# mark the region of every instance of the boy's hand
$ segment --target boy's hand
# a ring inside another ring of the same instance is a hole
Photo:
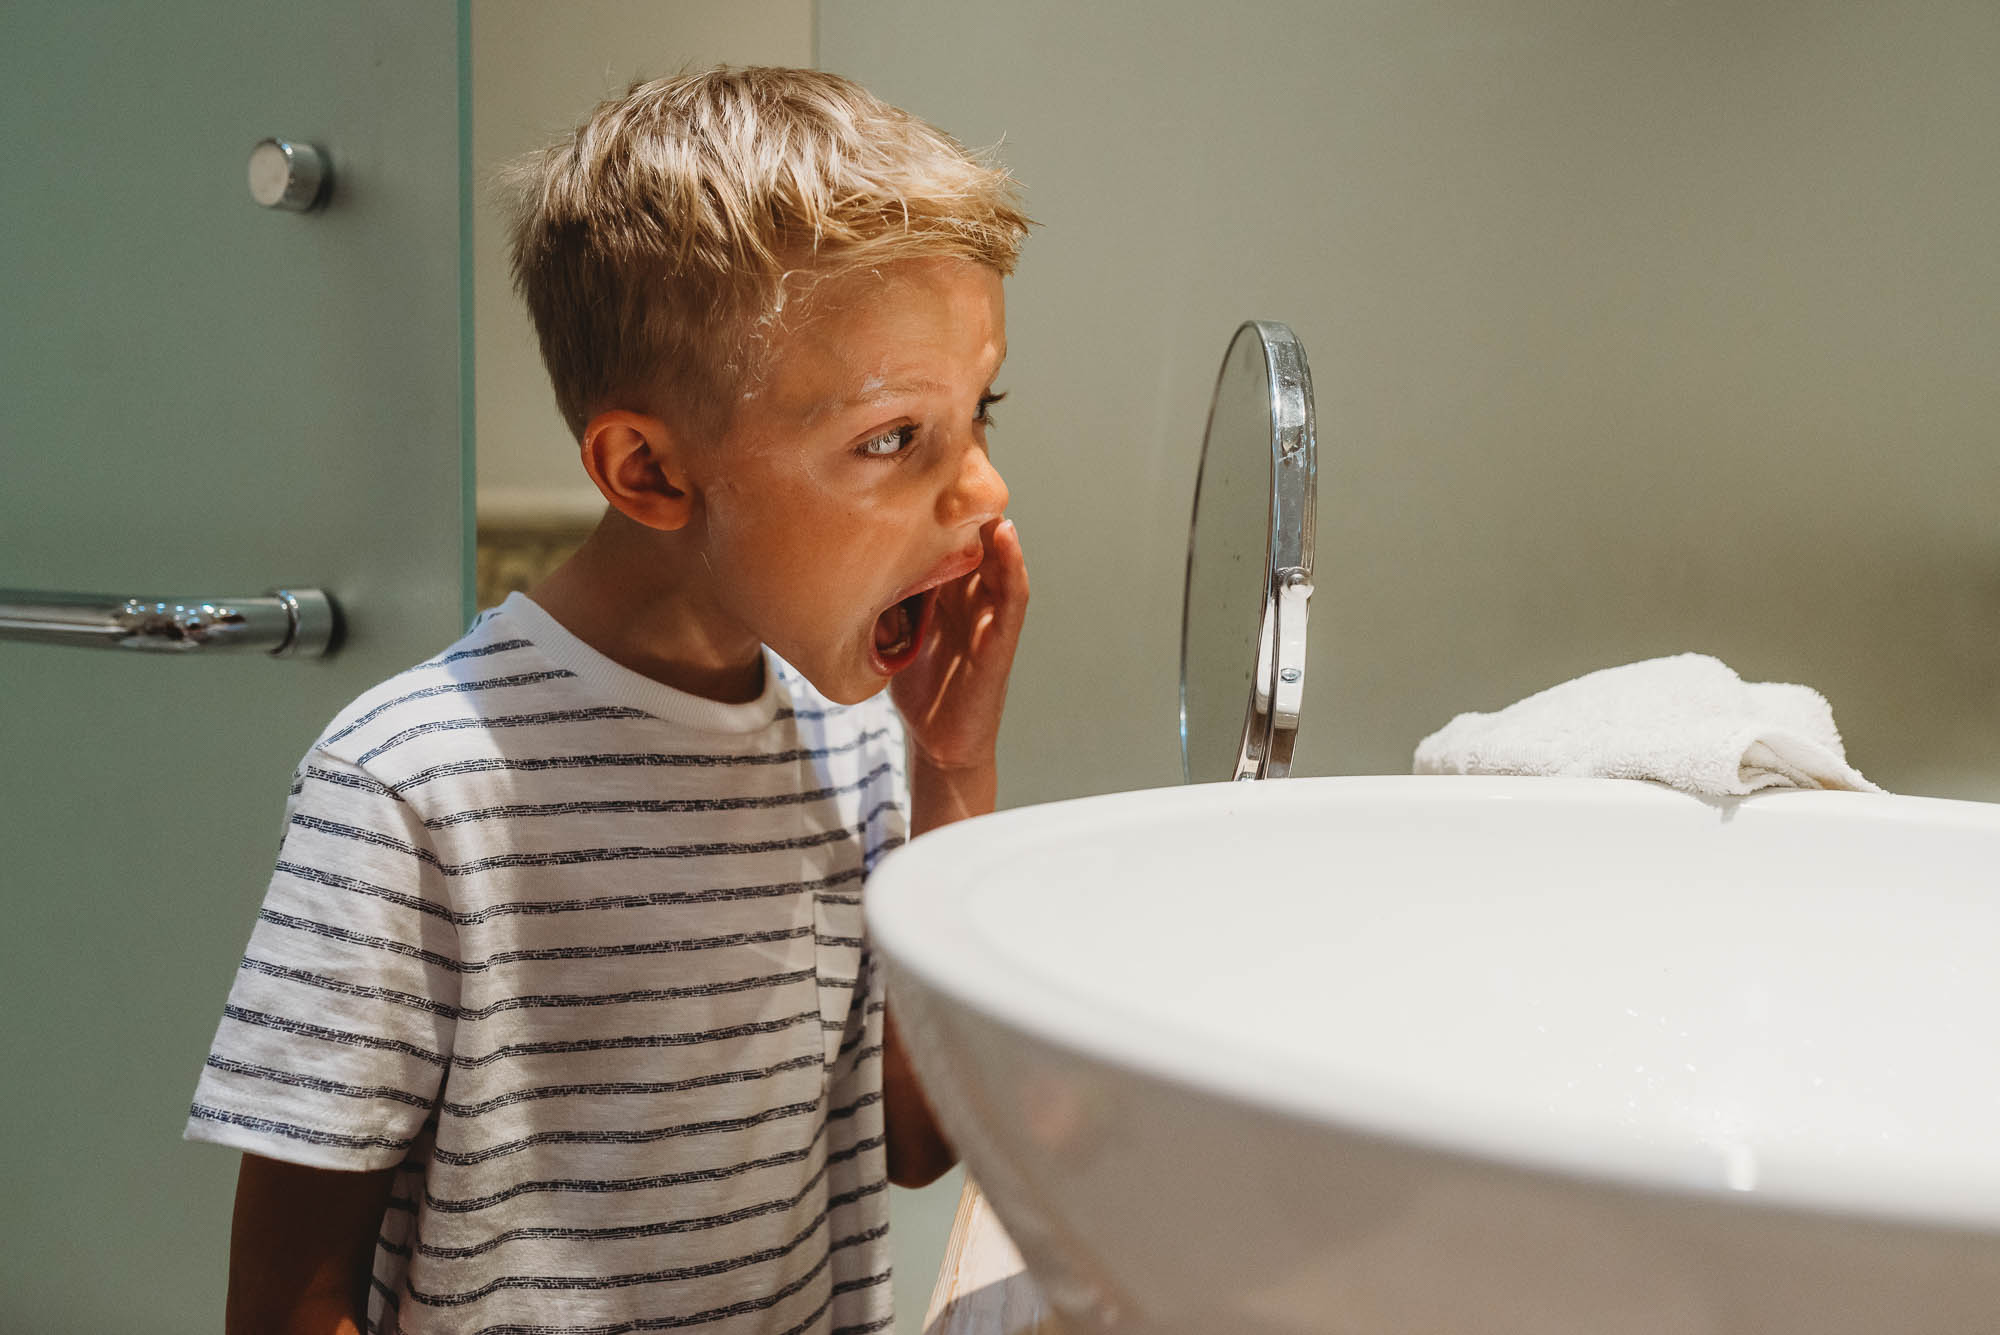
[[[941,778],[954,787],[970,787],[962,795],[978,806],[977,788],[992,786],[995,751],[1008,678],[1026,612],[1029,586],[1019,536],[1012,522],[1000,518],[980,531],[986,558],[975,572],[938,590],[931,631],[914,662],[895,677],[890,687],[892,700],[905,719],[912,750],[912,786],[920,807],[924,806],[921,789],[927,781]],[[978,812],[960,801],[934,813],[942,818],[926,822],[924,811],[912,813],[918,830]],[[991,810],[990,791],[983,804]]]

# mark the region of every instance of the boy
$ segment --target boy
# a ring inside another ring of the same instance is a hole
[[[886,1183],[923,1184],[952,1163],[903,1055],[861,927],[862,876],[908,833],[992,809],[996,729],[1027,598],[1026,570],[984,442],[1005,340],[1001,288],[1026,228],[1007,176],[846,81],[813,71],[719,70],[635,87],[528,170],[514,232],[515,270],[583,465],[611,508],[583,549],[530,593],[483,613],[463,641],[364,696],[332,723],[298,771],[276,871],[198,1088],[186,1134],[243,1149],[231,1248],[231,1331],[848,1332],[890,1328]]]

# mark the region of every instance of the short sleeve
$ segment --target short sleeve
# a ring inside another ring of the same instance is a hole
[[[296,1163],[356,1171],[390,1167],[403,1161],[431,1117],[449,1063],[459,999],[458,933],[438,861],[419,816],[407,802],[364,770],[315,749],[297,773],[277,862],[197,1088],[185,1135]]]

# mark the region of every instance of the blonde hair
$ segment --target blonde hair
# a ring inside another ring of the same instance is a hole
[[[579,438],[593,413],[615,406],[653,405],[677,421],[719,433],[743,385],[759,373],[769,330],[789,303],[796,309],[818,281],[904,260],[956,257],[1010,273],[1030,220],[1019,210],[1013,179],[941,132],[837,75],[802,69],[721,67],[633,86],[624,97],[602,103],[580,129],[513,168],[512,260],[515,283],[529,307],[559,408]]]

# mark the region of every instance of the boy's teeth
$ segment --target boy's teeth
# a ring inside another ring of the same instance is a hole
[[[914,632],[914,624],[910,609],[906,603],[900,602],[883,611],[874,628],[874,641],[877,651],[885,657],[893,657],[907,649]]]

